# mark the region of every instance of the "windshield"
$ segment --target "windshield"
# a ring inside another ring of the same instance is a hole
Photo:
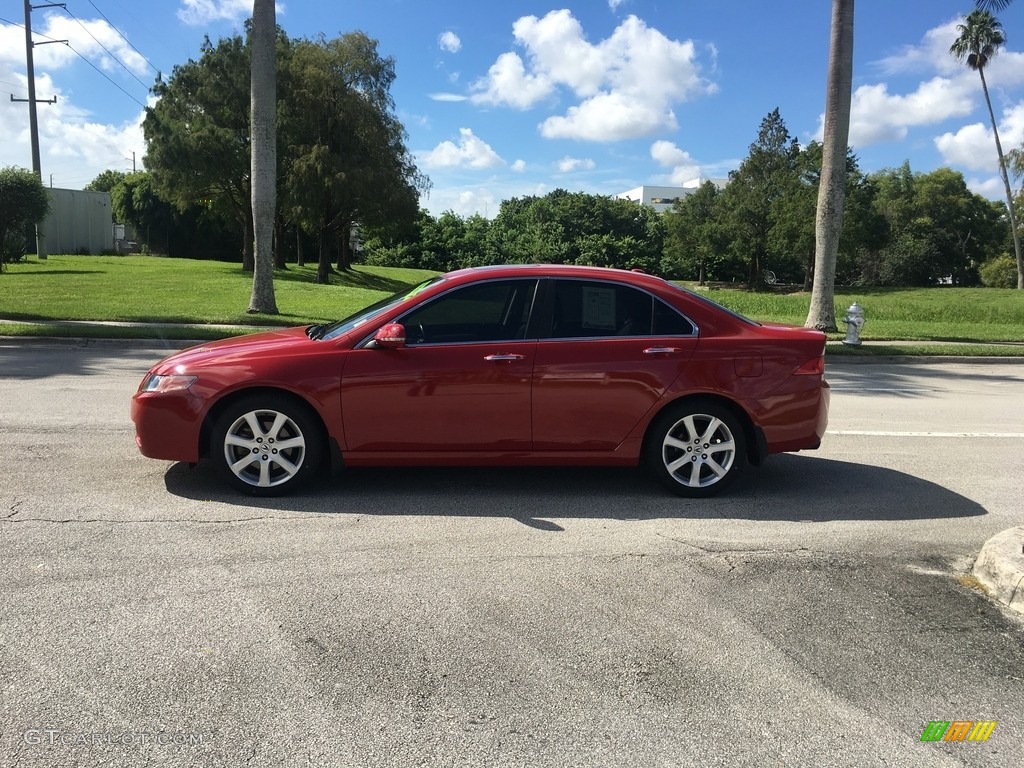
[[[346,333],[366,323],[442,279],[441,277],[434,277],[419,284],[411,289],[407,289],[379,301],[365,308],[346,318],[328,325],[315,326],[307,331],[311,338],[318,340],[330,340]]]

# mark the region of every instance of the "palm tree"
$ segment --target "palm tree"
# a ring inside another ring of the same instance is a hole
[[[976,0],[976,6],[980,9],[993,13],[1006,9],[1008,6],[1012,4],[1012,0]]]
[[[843,217],[852,91],[854,12],[854,0],[832,0],[831,34],[824,121],[822,169],[819,185],[815,229],[816,249],[811,302],[805,325],[827,331],[837,331],[834,301],[834,288],[837,256]]]
[[[976,10],[971,12],[957,28],[959,35],[950,48],[950,53],[958,60],[979,73],[986,103],[990,117],[999,161],[1000,173],[1004,184],[1009,218],[1018,270],[1018,289],[1024,289],[1024,262],[1022,256],[1012,193],[1008,177],[1006,161],[1001,144],[984,72],[985,67],[1005,41],[1001,23],[988,10]],[[993,2],[1008,0],[989,0]]]
[[[273,282],[273,236],[276,213],[276,40],[276,21],[275,0],[254,0],[251,35],[251,197],[254,227],[254,272],[252,294],[247,312],[277,314]]]

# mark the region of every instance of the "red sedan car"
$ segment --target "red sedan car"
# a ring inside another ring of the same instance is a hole
[[[759,464],[767,454],[818,448],[826,426],[830,388],[824,379],[825,335],[815,330],[756,323],[665,280],[638,272],[573,266],[527,265],[467,269],[436,277],[334,324],[267,332],[196,346],[166,358],[147,373],[131,403],[138,448],[148,457],[194,463],[207,456],[227,482],[247,494],[268,495],[289,491],[320,475],[329,459],[351,467],[378,465],[647,465],[669,489],[685,496],[709,496],[729,486],[746,463]]]

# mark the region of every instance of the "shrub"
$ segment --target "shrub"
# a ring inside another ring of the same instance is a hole
[[[1008,288],[1015,288],[1017,284],[1017,266],[1014,258],[1005,254],[984,262],[979,269],[982,283],[987,287]]]

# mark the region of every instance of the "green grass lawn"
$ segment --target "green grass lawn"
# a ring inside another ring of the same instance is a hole
[[[1011,289],[938,287],[934,288],[864,288],[853,290],[837,287],[835,302],[838,321],[845,316],[847,308],[856,301],[864,309],[866,322],[861,335],[866,340],[887,340],[972,342],[1024,342],[1024,292]],[[753,292],[733,289],[698,289],[701,294],[742,314],[758,320],[802,325],[806,319],[810,301],[810,293]],[[846,327],[840,322],[840,330]]]
[[[214,323],[252,325],[296,325],[333,320],[346,316],[382,297],[414,285],[436,273],[424,270],[359,267],[348,273],[332,275],[332,285],[314,284],[316,265],[275,271],[275,292],[279,315],[247,315],[253,277],[236,265],[222,262],[140,256],[51,256],[43,262],[32,258],[21,264],[10,265],[0,277],[0,318],[31,322],[35,320],[111,320],[180,323]]]
[[[31,323],[42,320],[107,320],[234,325],[298,325],[342,318],[388,294],[410,287],[435,273],[425,270],[368,267],[360,265],[350,272],[332,275],[331,285],[314,284],[315,266],[295,267],[275,272],[275,287],[279,316],[246,314],[252,278],[236,264],[145,256],[52,256],[43,262],[32,258],[0,275],[0,318],[21,321],[0,329],[0,335],[55,335],[55,331]],[[836,299],[837,317],[843,317],[848,306],[856,300],[863,307],[867,321],[862,334],[865,340],[976,342],[1024,342],[1024,292],[1007,289],[927,288],[839,290]],[[701,288],[701,294],[757,320],[802,325],[808,312],[809,294]],[[148,335],[135,329],[60,329],[61,335],[135,337]],[[210,338],[244,331],[239,329],[178,329],[175,338]]]

